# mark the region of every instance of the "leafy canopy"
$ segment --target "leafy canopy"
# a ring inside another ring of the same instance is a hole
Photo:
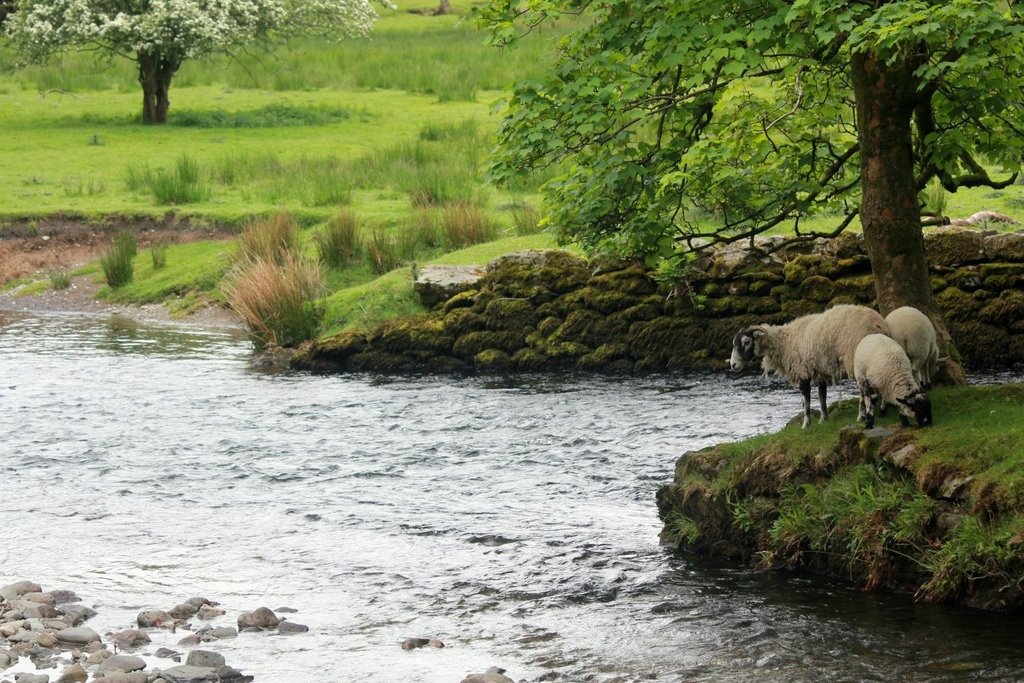
[[[524,33],[570,14],[582,18],[581,27],[560,43],[556,65],[545,78],[518,84],[509,100],[491,173],[498,180],[554,164],[564,171],[546,186],[551,220],[566,238],[632,255],[667,255],[695,237],[719,241],[744,238],[785,222],[798,226],[801,215],[834,214],[838,232],[854,219],[860,202],[860,160],[850,66],[852,55],[869,53],[890,63],[911,59],[917,66],[905,97],[914,114],[913,142],[918,189],[936,177],[947,190],[978,184],[1000,186],[984,171],[988,163],[1016,173],[1024,151],[1024,53],[1020,9],[1013,1],[953,0],[852,1],[848,0],[650,0],[641,4],[628,0],[493,0],[475,14],[497,45],[510,46]]]

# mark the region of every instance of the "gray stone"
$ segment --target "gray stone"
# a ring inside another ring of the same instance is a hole
[[[280,607],[273,611],[278,614],[283,613],[298,613],[299,610],[289,607]]]
[[[30,592],[32,593],[27,593],[21,596],[21,599],[25,601],[39,604],[54,605],[56,601],[51,594],[40,592]]]
[[[189,666],[211,668],[218,668],[227,664],[224,656],[218,653],[206,650],[201,650],[197,649],[190,652],[185,663]]]
[[[218,675],[220,683],[248,683],[254,680],[254,676],[242,674],[240,671],[229,666],[225,665],[218,669]]]
[[[181,653],[164,647],[160,647],[153,654],[154,657],[165,659],[175,659],[176,661],[180,661]],[[199,642],[197,637],[196,641]]]
[[[225,614],[225,610],[208,605],[204,605],[198,608],[197,617],[202,620],[209,620]]]
[[[144,632],[133,629],[115,633],[112,638],[119,648],[126,649],[135,648],[151,642],[149,635]]]
[[[128,673],[114,673],[105,675],[103,678],[95,678],[96,683],[149,683],[149,677],[146,673],[139,671]]]
[[[174,607],[170,610],[168,612],[174,619],[183,620],[189,619],[197,613],[198,608],[188,603],[183,603]]]
[[[92,642],[101,640],[100,635],[95,631],[88,627],[72,627],[60,631],[56,633],[57,639],[65,643],[83,645]]]
[[[201,640],[200,636],[195,634],[190,635],[185,637],[178,641],[178,645],[183,646],[192,646],[200,644]]]
[[[411,650],[421,648],[427,646],[429,643],[429,639],[425,638],[406,638],[401,644],[401,648],[404,650]]]
[[[39,592],[43,591],[40,585],[29,581],[21,581],[0,587],[0,598],[12,601],[21,596],[28,593]]]
[[[185,603],[191,605],[197,609],[205,605],[215,606],[220,604],[202,597],[192,597],[185,601]]]
[[[55,607],[56,611],[64,615],[71,620],[72,626],[77,626],[96,615],[97,613],[95,610],[87,606],[79,604],[62,604]]]
[[[169,683],[194,683],[215,682],[219,680],[218,670],[214,668],[189,666],[187,665],[180,665],[161,671],[160,676]]]
[[[279,633],[285,634],[309,632],[309,627],[305,625],[284,620],[279,623],[278,628]]]
[[[884,459],[897,467],[902,469],[911,470],[920,455],[918,447],[914,444],[908,444],[908,445],[892,453],[887,454]]]
[[[108,658],[112,656],[112,653],[108,650],[99,650],[90,654],[89,655],[86,660],[86,664],[90,665],[100,664]]]
[[[73,683],[87,680],[88,674],[81,664],[75,663],[65,669],[64,670],[57,679],[56,683]]]
[[[17,656],[10,653],[6,651],[0,651],[0,670],[7,668],[17,660]]]
[[[137,617],[137,624],[141,627],[145,628],[154,627],[161,627],[165,625],[170,625],[174,620],[168,612],[157,610],[148,610],[140,613]]]
[[[421,268],[417,271],[414,278],[413,287],[425,307],[432,308],[446,301],[453,296],[463,291],[475,288],[486,272],[483,267],[475,265],[463,266],[441,265],[429,265]]]
[[[202,632],[201,637],[205,640],[211,640],[237,637],[238,632],[235,628],[229,627],[221,627],[217,628],[213,628]]]
[[[15,675],[15,683],[49,683],[49,676],[46,674],[19,673]]]
[[[247,612],[240,614],[237,620],[238,629],[248,628],[271,629],[276,628],[280,621],[276,615],[268,608],[264,607],[260,607],[251,612]]]
[[[479,674],[471,674],[462,679],[461,683],[515,683],[512,679],[504,675],[505,670],[497,667],[491,667],[485,673]]]
[[[146,662],[140,657],[129,655],[112,655],[104,660],[98,667],[98,671],[104,671],[119,670],[125,673],[129,673],[142,670],[146,667]]]
[[[79,598],[73,591],[63,590],[55,590],[47,592],[54,598],[54,604],[60,605],[62,604],[78,602]]]
[[[61,615],[52,605],[33,603],[26,603],[26,606],[21,610],[24,616],[28,618],[55,618]]]

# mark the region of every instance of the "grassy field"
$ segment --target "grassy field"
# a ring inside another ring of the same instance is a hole
[[[535,75],[551,61],[552,47],[567,27],[559,25],[528,37],[517,50],[502,51],[486,46],[484,35],[459,15],[435,17],[410,11],[431,8],[428,0],[400,0],[396,11],[384,11],[371,38],[331,43],[309,38],[278,47],[270,54],[251,53],[186,62],[171,84],[169,124],[149,127],[139,124],[141,97],[132,62],[88,53],[69,54],[46,65],[0,70],[0,223],[65,215],[100,222],[109,216],[188,218],[192,223],[241,227],[251,217],[286,211],[301,225],[305,256],[315,256],[315,235],[342,211],[350,212],[374,254],[322,269],[324,328],[333,331],[419,310],[408,286],[410,262],[428,263],[437,259],[484,259],[521,246],[551,246],[555,240],[548,234],[534,235],[544,175],[526,178],[517,187],[498,189],[484,184],[483,171],[500,113],[500,100],[515,81]],[[183,313],[207,301],[224,302],[219,280],[231,269],[230,245],[203,242],[169,247],[166,268],[154,268],[147,254],[136,255],[133,282],[102,294],[119,302],[167,302]],[[958,217],[984,208],[1011,213],[1024,205],[1024,186],[1012,186],[1001,194],[981,189],[946,197],[947,213]],[[802,228],[830,229],[835,219],[819,218],[802,220]],[[475,236],[462,238],[451,234],[452,221],[467,229],[475,221]],[[483,252],[458,249],[478,240],[490,243]],[[0,64],[16,62],[16,55],[0,53]],[[98,264],[84,269],[102,278]]]

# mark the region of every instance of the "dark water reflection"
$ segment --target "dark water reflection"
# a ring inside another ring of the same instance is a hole
[[[798,410],[794,392],[749,378],[702,376],[611,380],[570,377],[498,379],[331,377],[263,373],[250,368],[248,344],[230,333],[93,318],[0,315],[0,582],[30,577],[49,587],[70,587],[101,610],[94,629],[127,628],[141,607],[167,608],[196,593],[222,601],[230,614],[215,624],[231,624],[239,611],[263,605],[297,607],[293,620],[312,626],[309,634],[287,637],[248,634],[214,645],[234,665],[266,681],[458,681],[466,673],[499,664],[518,680],[557,670],[565,680],[649,680],[689,681],[1020,680],[1024,664],[1018,620],[911,603],[909,598],[873,595],[820,579],[754,572],[673,555],[658,545],[654,490],[670,477],[676,455],[713,443],[775,429]],[[449,648],[405,653],[397,645],[409,636],[439,636]],[[173,646],[181,635],[157,634],[152,647]]]

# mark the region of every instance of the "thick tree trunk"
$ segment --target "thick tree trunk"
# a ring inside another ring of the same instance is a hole
[[[852,58],[853,87],[856,101],[862,196],[860,214],[865,240],[873,271],[879,308],[883,315],[903,305],[913,306],[930,316],[939,335],[940,355],[948,359],[940,370],[940,380],[963,384],[964,378],[959,356],[935,304],[925,254],[915,179],[911,124],[918,87],[913,73],[918,64],[901,61],[890,64],[867,53],[857,53]]]
[[[451,7],[450,0],[440,0],[439,7],[435,10],[434,15],[442,15],[449,14],[453,12],[453,8]]]
[[[137,59],[140,83],[143,91],[142,120],[145,124],[162,124],[166,122],[170,102],[168,94],[171,80],[177,69],[177,65],[174,61],[158,55],[139,53]]]

